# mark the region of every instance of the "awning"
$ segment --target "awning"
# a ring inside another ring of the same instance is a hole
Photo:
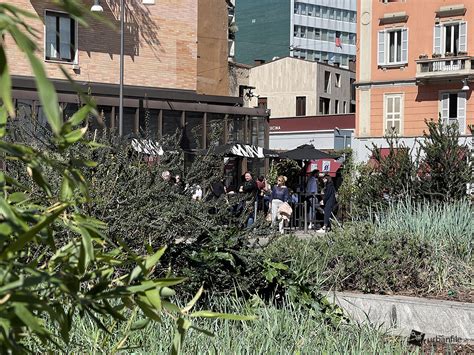
[[[277,158],[280,156],[277,152],[258,146],[246,144],[236,143],[232,143],[210,148],[202,152],[205,154],[210,154],[223,156],[228,157],[236,156],[239,157],[244,157],[254,159],[273,158]]]
[[[292,150],[282,153],[281,152],[281,157],[293,160],[307,160],[328,159],[334,159],[338,157],[333,156],[315,148],[312,144],[304,144]]]
[[[138,140],[140,139],[133,138],[131,141],[131,145],[134,150],[140,153],[141,153],[153,156],[160,156],[164,154],[162,147],[158,145],[158,143],[151,140],[143,139]]]

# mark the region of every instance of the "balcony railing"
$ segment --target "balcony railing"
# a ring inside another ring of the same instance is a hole
[[[417,78],[436,78],[449,77],[468,74],[471,74],[474,67],[472,64],[474,58],[468,56],[449,57],[426,59],[421,59],[416,61],[417,65]]]

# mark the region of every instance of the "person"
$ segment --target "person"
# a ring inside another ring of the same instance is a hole
[[[254,222],[255,217],[254,216],[254,207],[253,205],[257,196],[258,189],[257,185],[250,172],[247,171],[244,175],[244,180],[239,189],[239,193],[245,194],[245,198],[241,205],[240,209],[246,209],[250,213],[247,219],[247,227],[250,227]]]
[[[331,225],[330,224],[330,220],[332,211],[333,211],[336,204],[336,193],[334,185],[331,176],[328,174],[326,174],[323,179],[325,186],[323,202],[324,208],[324,223],[323,227],[318,230],[317,229],[317,233],[324,233],[330,230]]]
[[[268,211],[269,196],[268,196],[271,192],[271,188],[267,182],[266,178],[263,175],[258,178],[256,182],[258,190],[258,194],[257,196],[258,202],[257,207],[258,205],[258,211],[263,211],[265,215]]]
[[[319,172],[320,171],[316,169],[312,171],[310,176],[307,182],[306,188],[307,198],[309,205],[308,217],[310,222],[308,228],[311,229],[313,228],[313,222],[316,217],[316,208],[319,202],[317,195],[319,191],[318,180]]]
[[[278,212],[279,208],[284,202],[288,202],[289,196],[288,188],[285,185],[286,177],[280,175],[277,179],[277,184],[272,188],[272,192],[270,198],[270,203],[272,214],[272,225],[275,223],[278,217]],[[284,221],[281,217],[279,224],[279,229],[280,233],[283,233]]]

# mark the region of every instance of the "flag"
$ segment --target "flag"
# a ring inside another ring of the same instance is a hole
[[[340,32],[336,32],[335,45],[337,47],[342,48],[342,44],[340,36],[341,36]]]

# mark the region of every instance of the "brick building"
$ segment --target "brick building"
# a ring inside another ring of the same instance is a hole
[[[417,1],[393,0],[359,0],[357,11],[358,16],[357,75],[356,136],[355,149],[357,158],[365,161],[368,157],[367,147],[372,142],[380,146],[384,145],[384,135],[389,132],[395,132],[409,146],[414,146],[426,128],[424,120],[432,118],[437,120],[439,113],[444,123],[458,122],[463,142],[470,142],[471,128],[474,123],[474,98],[472,94],[472,81],[474,77],[474,36],[469,33],[467,29],[474,24],[474,2],[454,0],[421,0]]]
[[[202,134],[199,140],[190,139],[190,149],[206,148],[208,144],[207,131],[213,121],[223,122],[225,126],[224,142],[240,141],[268,147],[268,116],[264,109],[244,108],[242,98],[228,97],[228,71],[227,67],[228,49],[228,30],[227,3],[223,1],[170,0],[150,1],[125,1],[124,106],[123,134],[136,133],[144,128],[146,110],[150,115],[149,128],[152,134],[158,136],[175,133],[178,128],[189,134],[199,126]],[[59,64],[95,98],[107,128],[117,128],[119,99],[120,25],[119,0],[103,0],[99,2],[104,10],[102,14],[115,28],[92,18],[87,19],[88,27],[79,24],[55,5],[53,1],[33,0],[16,0],[15,5],[39,17],[27,21],[37,33],[38,54],[44,61],[48,76],[55,84],[65,116],[75,111],[79,104],[77,96],[62,74]],[[34,79],[26,57],[16,47],[10,38],[6,38],[7,54],[13,78],[13,92],[18,114],[31,116],[41,124],[46,124],[35,88]],[[209,41],[209,33],[223,41]],[[84,4],[91,6],[94,1],[88,0]]]

